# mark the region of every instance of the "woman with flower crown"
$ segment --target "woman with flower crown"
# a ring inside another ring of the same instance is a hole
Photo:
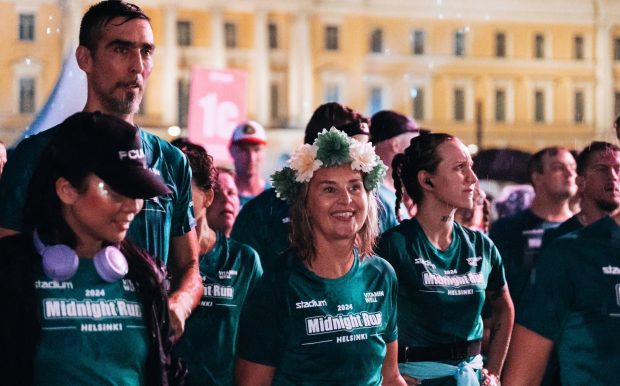
[[[399,347],[399,368],[408,383],[437,386],[486,386],[497,385],[505,358],[512,329],[514,310],[507,287],[501,257],[490,239],[482,232],[470,230],[454,222],[454,214],[457,209],[472,208],[475,188],[478,180],[472,169],[473,163],[468,150],[458,138],[447,134],[435,133],[424,133],[412,140],[405,152],[396,156],[392,162],[398,207],[403,196],[403,187],[419,208],[416,217],[402,222],[382,235],[377,251],[392,264],[398,276],[399,284],[398,306]],[[481,312],[487,298],[495,319],[490,327],[491,333],[487,361],[484,367],[480,353],[483,328]]]
[[[293,155],[288,166],[272,175],[273,185],[279,197],[291,203],[291,246],[286,254],[286,262],[266,273],[259,282],[247,301],[241,319],[237,347],[236,382],[241,386],[278,385],[353,385],[357,386],[406,385],[397,368],[396,294],[397,285],[394,271],[388,263],[373,254],[373,246],[378,231],[375,192],[386,170],[370,144],[362,144],[333,128],[319,134],[314,143],[300,146]]]

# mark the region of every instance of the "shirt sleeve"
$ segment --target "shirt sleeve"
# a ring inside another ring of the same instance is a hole
[[[265,253],[265,247],[263,246],[265,238],[263,235],[264,222],[262,220],[262,213],[258,205],[260,198],[257,197],[245,204],[241,209],[233,225],[230,238],[247,245],[251,247],[262,257]]]
[[[516,322],[521,325],[551,340],[556,340],[568,313],[573,296],[573,291],[570,281],[570,276],[567,269],[567,259],[574,254],[573,240],[558,239],[551,243],[540,256],[536,265],[536,275],[535,280],[530,281],[525,288],[517,313]]]
[[[277,367],[283,355],[285,348],[285,335],[284,331],[285,305],[280,296],[281,292],[276,289],[276,279],[274,275],[268,274],[260,279],[246,302],[241,315],[238,334],[237,356],[245,360],[273,367]]]
[[[0,227],[11,229],[17,231],[21,231],[23,226],[23,210],[27,197],[29,185],[33,174],[43,151],[48,143],[47,136],[42,137],[43,133],[39,135],[23,140],[11,154],[0,179]]]
[[[191,184],[192,177],[190,165],[186,157],[176,147],[171,149],[178,152],[177,156],[179,161],[178,165],[175,169],[177,174],[176,179],[176,200],[174,204],[171,226],[171,236],[181,236],[185,234],[195,227],[195,221],[193,211],[193,206]]]
[[[398,287],[398,283],[395,272],[392,266],[386,261],[385,263],[387,267],[385,274],[389,278],[390,296],[390,307],[389,319],[386,326],[385,341],[388,344],[394,341],[398,338],[397,317],[397,307]]]
[[[505,271],[504,268],[503,261],[498,250],[495,246],[492,241],[488,240],[488,245],[487,252],[490,258],[491,268],[488,280],[487,289],[492,291],[501,289],[506,283]]]

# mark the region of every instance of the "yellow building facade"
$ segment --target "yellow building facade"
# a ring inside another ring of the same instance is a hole
[[[340,101],[369,116],[380,109],[391,109],[414,117],[422,127],[454,133],[466,143],[488,148],[509,146],[529,150],[557,144],[579,149],[594,139],[612,140],[611,125],[620,105],[620,1],[517,0],[289,0],[277,2],[262,0],[153,0],[136,2],[151,16],[156,41],[155,68],[150,78],[138,123],[155,131],[173,125],[185,126],[191,68],[195,66],[243,69],[249,74],[248,107],[249,116],[271,128],[303,127],[316,106],[327,101]],[[5,22],[0,25],[0,67],[0,139],[11,143],[31,121],[57,81],[65,51],[76,45],[80,18],[91,2],[77,0],[0,0],[0,10]]]

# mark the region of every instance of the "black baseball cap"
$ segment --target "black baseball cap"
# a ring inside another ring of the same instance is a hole
[[[115,191],[127,197],[145,199],[171,193],[171,191],[160,176],[156,174],[147,167],[146,160],[139,131],[137,127],[119,118],[97,112],[79,112],[66,119],[59,127],[52,140],[58,151],[67,152],[63,158],[67,168],[71,168],[70,163],[77,163],[82,170],[86,170],[95,174],[105,182]]]
[[[414,120],[406,116],[396,112],[388,110],[383,110],[374,114],[371,119],[370,132],[371,142],[375,144],[394,137],[404,133],[420,133],[420,130]]]

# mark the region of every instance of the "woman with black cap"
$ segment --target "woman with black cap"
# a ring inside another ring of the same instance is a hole
[[[0,373],[7,384],[34,385],[90,385],[94,384],[165,385],[177,383],[169,358],[171,346],[167,302],[164,286],[164,274],[147,254],[125,239],[130,224],[145,199],[171,193],[163,181],[146,167],[145,158],[137,128],[117,118],[96,113],[77,113],[64,121],[43,156],[32,180],[25,210],[27,229],[23,234],[0,239],[0,253],[5,279],[0,282],[0,307],[4,314],[0,331]]]

